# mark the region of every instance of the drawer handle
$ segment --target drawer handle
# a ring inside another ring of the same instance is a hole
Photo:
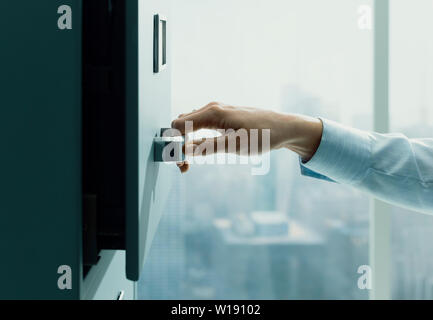
[[[181,136],[171,136],[172,132],[170,131],[173,129],[166,129],[162,128],[161,131],[160,136],[154,138],[154,162],[181,162],[185,160],[183,152],[183,146],[185,142],[185,138]]]
[[[124,300],[125,291],[123,290],[121,291],[120,291],[118,295],[117,300],[122,301],[120,300]]]

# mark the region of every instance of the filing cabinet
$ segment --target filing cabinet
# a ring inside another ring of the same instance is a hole
[[[124,275],[125,271],[125,251],[104,251],[100,253],[101,257],[97,265],[89,271],[83,284],[81,296],[83,300],[133,300],[136,295],[136,288],[135,283],[120,275]]]
[[[3,44],[0,54],[1,73],[0,142],[2,149],[0,160],[0,248],[3,255],[0,265],[0,299],[134,299],[135,285],[147,256],[168,196],[172,167],[155,160],[154,138],[159,137],[161,129],[170,124],[170,20],[168,0],[19,0],[0,1],[0,38]]]

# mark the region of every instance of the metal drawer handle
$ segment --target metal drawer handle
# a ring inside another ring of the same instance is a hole
[[[116,300],[120,300],[118,301],[124,300],[125,291],[123,290],[121,291],[120,291]]]
[[[154,162],[181,162],[185,160],[183,152],[183,146],[185,142],[184,137],[178,136],[170,136],[170,134],[172,129],[167,129],[163,128],[161,131],[160,136],[154,138]]]

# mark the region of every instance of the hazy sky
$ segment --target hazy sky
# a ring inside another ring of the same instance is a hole
[[[415,1],[401,0],[391,0],[391,31],[390,35],[391,45],[390,49],[391,75],[390,81],[391,87],[391,117],[393,125],[413,125],[420,122],[433,123],[433,40],[432,36],[433,24],[433,0],[419,0]]]
[[[372,111],[373,47],[373,32],[358,29],[358,9],[360,5],[371,4],[368,0],[178,0],[173,0],[172,20],[173,44],[173,113],[177,114],[198,107],[215,100],[237,105],[247,105],[281,110],[283,87],[295,86],[307,94],[320,99],[323,104],[338,110],[338,120],[350,125],[358,126],[357,119],[368,118]],[[391,109],[394,125],[409,125],[417,122],[433,102],[432,90],[433,70],[430,57],[433,57],[433,44],[429,37],[433,26],[433,0],[391,0]],[[433,115],[432,111],[429,116],[431,122]],[[327,116],[325,109],[323,116]]]

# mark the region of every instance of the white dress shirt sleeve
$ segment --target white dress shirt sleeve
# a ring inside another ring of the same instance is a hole
[[[426,213],[433,214],[433,139],[410,139],[401,134],[385,134],[371,133],[347,127],[325,119],[321,119],[324,126],[323,136],[319,147],[312,159],[306,163],[302,163],[304,174],[314,176],[312,171],[340,183],[349,185],[367,192],[382,200],[411,209]]]

